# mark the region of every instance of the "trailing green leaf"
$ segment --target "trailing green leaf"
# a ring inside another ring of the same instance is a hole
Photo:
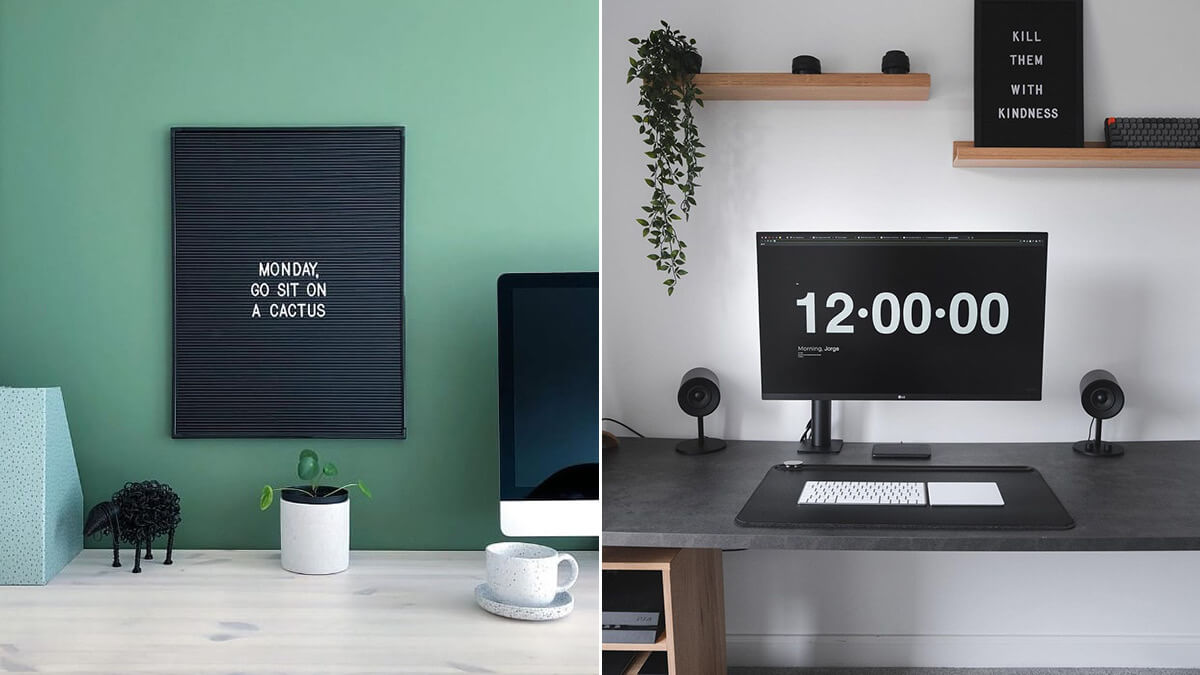
[[[644,154],[655,161],[647,166],[650,176],[644,180],[652,190],[651,200],[642,209],[651,218],[636,221],[651,245],[660,252],[649,257],[660,271],[667,272],[667,293],[672,294],[677,280],[684,275],[685,257],[678,254],[685,244],[679,239],[673,223],[688,220],[691,208],[696,202],[693,196],[702,167],[696,161],[704,155],[697,150],[702,147],[693,118],[692,103],[703,106],[702,91],[693,85],[693,76],[699,69],[699,56],[694,39],[687,38],[661,20],[662,28],[653,30],[646,38],[630,37],[629,42],[637,47],[637,59],[631,58],[626,81],[640,80],[639,98],[642,114],[633,116],[645,143],[652,148]],[[682,203],[677,203],[669,193],[670,188],[682,195]]]

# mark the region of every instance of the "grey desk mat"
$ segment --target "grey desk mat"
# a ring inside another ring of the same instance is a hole
[[[791,466],[781,464],[771,467],[736,519],[739,525],[765,527],[859,527],[983,529],[1067,529],[1074,526],[1074,522],[1039,473],[1031,467],[936,467],[873,465],[813,465]],[[796,504],[805,483],[810,480],[838,481],[965,482],[996,482],[1005,502],[1003,506],[958,506],[954,507]]]

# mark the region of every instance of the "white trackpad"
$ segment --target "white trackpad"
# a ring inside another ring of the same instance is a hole
[[[929,504],[933,506],[1003,506],[1004,502],[996,482],[929,482],[927,485]]]

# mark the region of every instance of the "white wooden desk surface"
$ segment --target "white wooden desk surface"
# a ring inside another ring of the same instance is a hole
[[[269,674],[274,673],[597,673],[599,668],[599,585],[597,552],[579,552],[580,577],[572,590],[576,608],[567,618],[545,623],[521,622],[489,615],[474,603],[474,587],[485,578],[483,552],[352,552],[350,570],[331,576],[302,576],[280,569],[278,551],[175,551],[173,566],[161,566],[162,550],[134,576],[131,550],[122,549],[123,568],[111,568],[111,550],[85,550],[46,587],[0,587],[0,672]]]

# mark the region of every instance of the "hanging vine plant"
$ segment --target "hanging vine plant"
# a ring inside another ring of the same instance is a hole
[[[669,296],[673,293],[681,277],[687,274],[685,242],[678,237],[676,224],[687,221],[695,201],[696,180],[702,169],[697,161],[705,156],[699,149],[703,148],[693,118],[692,103],[702,107],[701,91],[693,85],[693,76],[700,72],[701,58],[694,41],[662,21],[662,28],[653,30],[646,38],[630,38],[630,42],[637,46],[637,58],[631,57],[626,81],[640,80],[640,105],[642,112],[633,116],[649,149],[644,154],[652,161],[646,165],[650,175],[644,181],[653,190],[649,203],[641,207],[646,216],[635,220],[643,236],[656,251],[646,256],[668,277],[663,281]]]

